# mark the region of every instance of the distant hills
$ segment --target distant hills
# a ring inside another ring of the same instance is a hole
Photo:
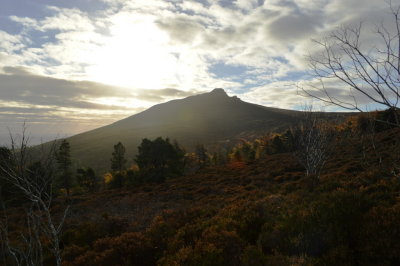
[[[143,138],[153,139],[159,136],[168,137],[172,140],[176,140],[184,147],[189,150],[199,143],[207,145],[225,145],[242,137],[252,137],[270,132],[279,132],[298,122],[301,112],[267,107],[245,102],[235,96],[229,97],[223,89],[215,89],[210,92],[156,105],[144,111],[109,125],[67,138],[71,145],[71,153],[78,166],[92,167],[103,172],[109,169],[111,153],[115,144],[121,140],[127,151],[127,157],[132,159],[137,152],[137,148]]]

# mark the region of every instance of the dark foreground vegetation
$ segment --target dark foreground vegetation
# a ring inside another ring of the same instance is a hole
[[[26,169],[18,169],[21,164],[11,159],[20,158],[4,147],[1,151],[2,160],[1,263],[5,265],[105,265],[352,265],[400,265],[400,129],[384,122],[391,120],[391,110],[370,116],[362,115],[352,117],[339,124],[317,120],[311,115],[299,126],[283,133],[263,137],[253,141],[242,140],[235,148],[210,151],[200,144],[193,153],[187,153],[176,143],[171,143],[168,139],[142,140],[135,166],[127,167],[122,142],[115,145],[110,164],[110,173],[99,179],[91,168],[79,168],[76,174],[72,174],[68,154],[68,145],[64,142],[55,149],[57,155],[52,164],[45,165],[43,160],[28,164]],[[7,178],[14,173],[26,174],[26,178],[19,181],[36,179],[42,189],[38,196],[49,195],[42,199],[44,206],[32,201],[32,192],[20,191],[25,186]],[[48,175],[53,165],[55,182],[36,178]],[[51,224],[60,230],[51,232]]]

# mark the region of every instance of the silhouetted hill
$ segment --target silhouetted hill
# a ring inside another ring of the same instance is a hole
[[[121,141],[127,149],[127,158],[133,158],[137,151],[137,147],[143,138],[169,137],[170,139],[175,140],[189,150],[199,143],[207,145],[217,145],[229,142],[244,136],[258,135],[283,130],[296,123],[301,112],[266,107],[245,102],[236,97],[229,97],[223,89],[215,89],[209,93],[192,96],[183,99],[170,101],[166,103],[156,105],[140,113],[103,127],[74,136],[69,138],[73,158],[77,160],[79,166],[93,167],[99,170],[104,171],[109,169],[111,155],[114,144]]]

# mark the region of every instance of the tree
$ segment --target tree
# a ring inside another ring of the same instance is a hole
[[[309,61],[313,74],[319,81],[319,85],[310,85],[308,88],[300,87],[307,95],[326,103],[331,104],[350,110],[365,111],[360,104],[361,101],[366,100],[385,108],[393,111],[393,121],[382,121],[396,126],[400,126],[399,114],[400,94],[400,21],[399,17],[400,13],[400,6],[395,8],[390,3],[391,17],[392,21],[391,25],[383,24],[377,28],[376,35],[376,43],[367,42],[363,38],[361,22],[357,27],[341,27],[322,40],[315,41],[322,50],[322,52],[309,57]],[[335,95],[336,90],[329,84],[326,83],[329,81],[339,81],[346,87],[348,92],[346,96]]]
[[[209,157],[205,148],[203,144],[197,144],[195,148],[195,153],[197,160],[198,165],[200,168],[204,168],[209,162]]]
[[[126,165],[127,161],[125,158],[125,148],[121,142],[119,142],[115,145],[114,146],[114,152],[112,153],[111,164],[111,168],[113,172],[120,172],[126,169]]]
[[[168,138],[164,139],[159,137],[152,141],[146,138],[142,140],[141,144],[138,148],[138,154],[135,160],[145,180],[157,182],[163,182],[167,178],[181,175],[184,167],[184,152],[176,143],[175,145],[171,144]]]
[[[81,187],[86,191],[89,192],[93,192],[97,190],[98,186],[98,179],[93,169],[91,168],[86,168],[88,169],[83,168],[79,168],[78,170],[77,168],[77,176],[76,178],[79,185]]]
[[[2,197],[6,200],[12,197],[12,196],[15,192],[15,188],[12,184],[8,182],[6,178],[4,178],[7,174],[7,172],[3,169],[8,169],[8,168],[12,169],[14,168],[13,163],[11,150],[6,147],[0,147],[0,198]]]
[[[55,178],[55,164],[56,156],[55,142],[49,147],[41,147],[40,152],[40,156],[35,158],[37,161],[32,163],[30,157],[30,151],[28,151],[28,139],[26,136],[24,127],[20,144],[17,145],[15,139],[11,135],[11,147],[8,151],[5,147],[1,149],[2,159],[6,154],[7,164],[4,160],[0,164],[0,179],[12,185],[17,191],[19,195],[23,195],[24,200],[21,204],[20,214],[25,216],[20,221],[24,225],[22,230],[17,227],[12,228],[9,226],[7,202],[0,196],[0,203],[1,207],[0,214],[0,241],[4,252],[3,261],[4,265],[43,265],[45,258],[44,249],[48,249],[52,254],[54,258],[54,265],[60,266],[62,263],[62,259],[60,247],[60,236],[65,219],[68,212],[69,206],[66,206],[63,213],[54,214],[53,209],[53,196],[52,189]]]
[[[272,138],[271,142],[271,146],[272,146],[273,153],[281,153],[285,151],[284,143],[280,135],[276,135]]]
[[[295,145],[295,141],[292,130],[287,130],[282,136],[285,147],[285,151],[290,152],[292,152],[294,149]]]
[[[70,145],[68,141],[64,139],[61,143],[58,150],[56,157],[58,165],[59,175],[59,179],[60,187],[65,189],[67,193],[67,197],[69,197],[71,188],[73,183],[73,176],[71,170],[72,163],[70,153]]]
[[[243,139],[242,138],[240,148],[243,158],[246,162],[254,161],[256,157],[256,151],[254,148],[253,143],[250,142]]]
[[[3,168],[12,164],[12,155],[11,150],[6,147],[0,147],[0,164],[2,167]],[[1,170],[0,175],[4,175],[5,173],[6,172],[2,171]]]
[[[126,174],[121,172],[115,172],[112,174],[112,178],[109,183],[109,188],[113,189],[118,188],[122,188],[124,186]]]
[[[316,113],[312,112],[312,106],[307,106],[303,113],[304,116],[299,126],[295,130],[295,154],[301,164],[305,167],[307,176],[311,178],[312,185],[315,185],[319,180],[320,174],[331,153],[331,148],[330,146],[333,139],[333,133],[319,117]]]

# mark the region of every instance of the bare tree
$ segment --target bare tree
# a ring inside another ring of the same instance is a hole
[[[331,143],[333,140],[333,134],[332,132],[321,119],[321,114],[314,113],[312,105],[304,106],[304,116],[297,129],[294,130],[295,142],[295,155],[306,170],[306,175],[310,178],[314,186],[318,181],[322,170],[331,153]]]
[[[302,91],[307,95],[326,103],[331,104],[350,110],[365,111],[360,103],[363,99],[380,106],[394,111],[394,121],[381,121],[396,126],[400,126],[400,122],[398,110],[400,99],[400,7],[395,7],[389,3],[391,13],[391,24],[386,24],[382,23],[378,26],[374,36],[377,42],[373,44],[363,40],[362,23],[355,27],[342,26],[323,39],[315,42],[323,51],[308,57],[312,72],[319,82],[318,85],[299,86]],[[329,81],[340,81],[348,91],[347,95],[335,95],[335,90],[328,85]]]
[[[13,259],[16,265],[43,265],[44,248],[48,248],[53,255],[55,260],[55,265],[61,265],[60,233],[68,211],[68,205],[62,213],[55,214],[53,210],[53,183],[55,176],[55,141],[51,146],[46,148],[42,145],[40,152],[40,157],[33,166],[28,145],[29,138],[26,135],[26,127],[24,126],[21,138],[17,145],[15,137],[11,136],[10,159],[8,163],[0,163],[0,178],[15,189],[23,198],[21,206],[25,211],[25,217],[24,230],[17,232],[10,230],[10,222],[8,218],[7,211],[9,211],[3,198],[0,198],[2,208],[0,222],[0,233],[3,246],[9,257]],[[17,237],[19,241],[10,241],[10,236]],[[20,210],[21,208],[15,208],[12,210]]]

